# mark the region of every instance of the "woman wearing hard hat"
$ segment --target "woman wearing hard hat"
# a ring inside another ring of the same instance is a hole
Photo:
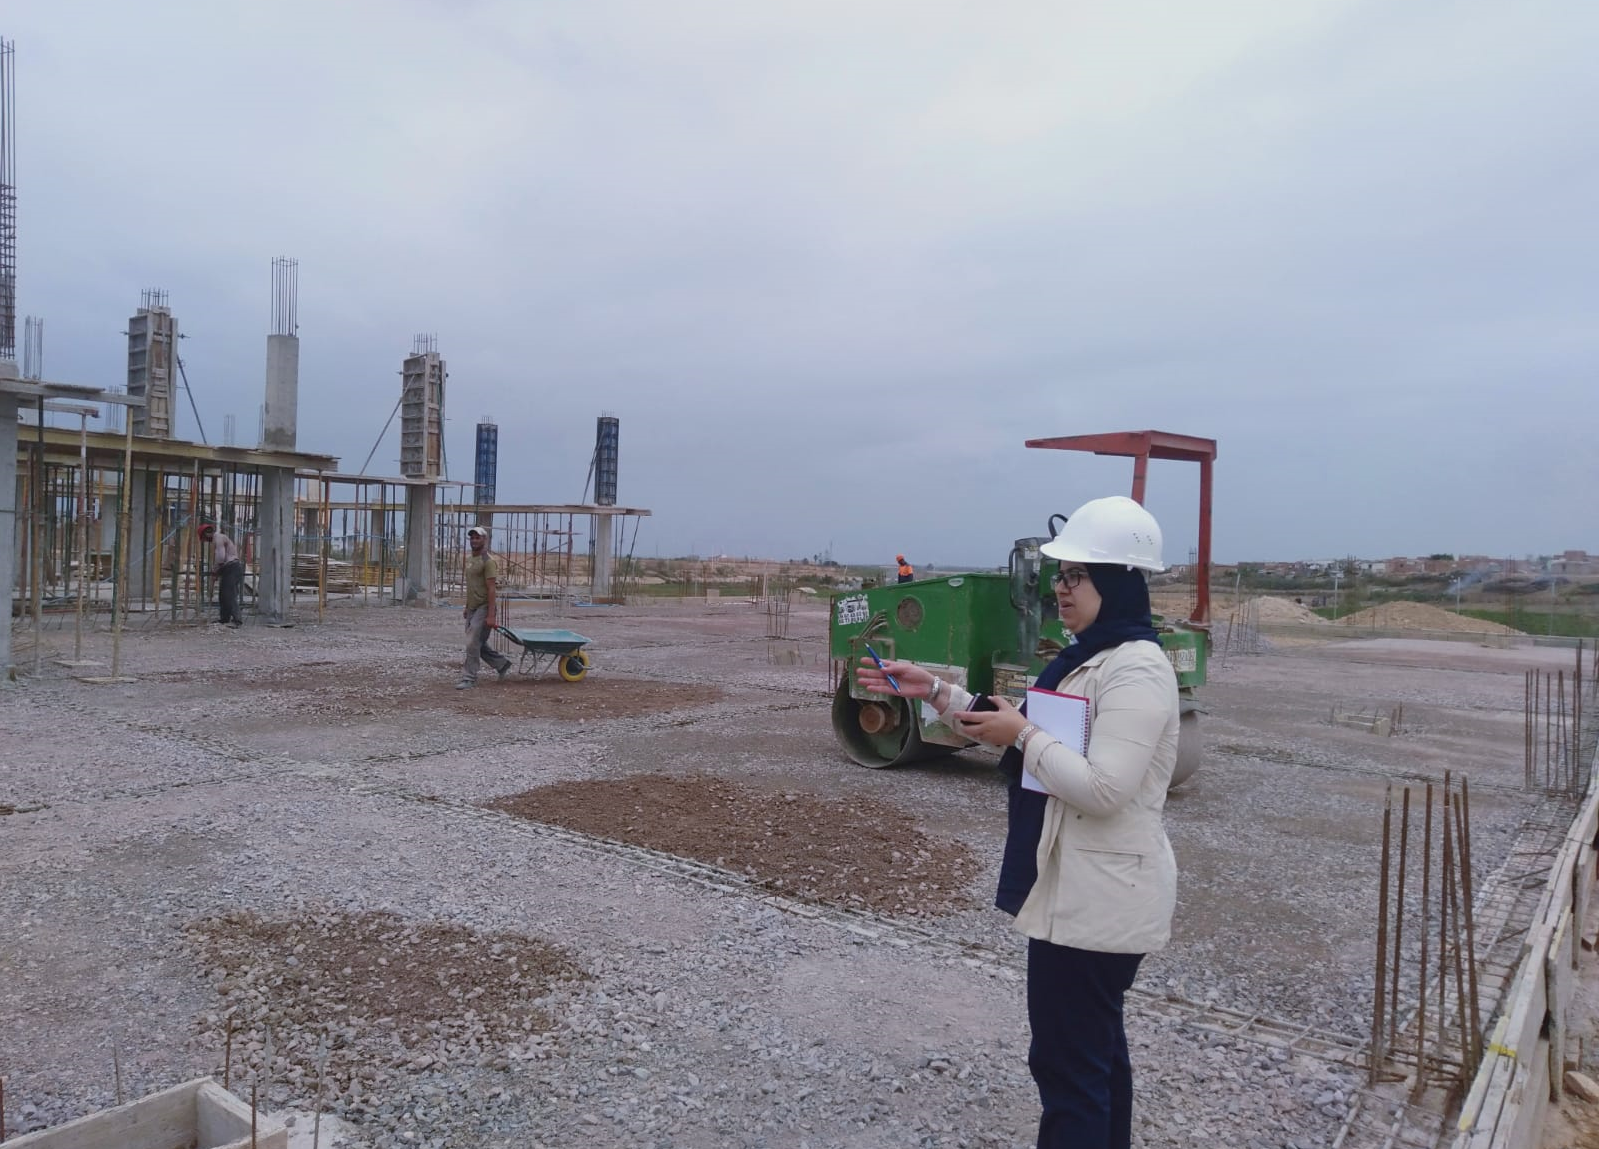
[[[1125,1149],[1131,1141],[1132,1079],[1122,1006],[1143,955],[1167,944],[1176,897],[1176,863],[1162,824],[1163,803],[1176,760],[1179,718],[1177,681],[1153,626],[1145,572],[1160,571],[1162,536],[1155,518],[1130,498],[1095,499],[1079,508],[1041,552],[1059,564],[1051,576],[1061,620],[1074,639],[1040,674],[1036,686],[1089,699],[1090,724],[1084,755],[1040,728],[1003,698],[993,698],[994,710],[968,711],[974,696],[910,662],[865,663],[856,671],[861,684],[878,693],[894,693],[926,700],[969,738],[1005,749],[999,767],[1010,776],[1009,821],[995,905],[1016,917],[1016,928],[1028,937],[1028,1010],[1032,1033],[1029,1063],[1044,1105],[1037,1144],[1042,1148]],[[1021,785],[1023,768],[1046,792]]]

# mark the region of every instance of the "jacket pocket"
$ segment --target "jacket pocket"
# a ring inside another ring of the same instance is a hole
[[[1101,876],[1129,889],[1135,889],[1148,884],[1149,876],[1145,871],[1144,856],[1138,853],[1085,848],[1076,848],[1079,860]]]

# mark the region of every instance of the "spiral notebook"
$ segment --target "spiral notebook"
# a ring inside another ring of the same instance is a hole
[[[1028,720],[1077,753],[1086,756],[1090,730],[1090,701],[1085,697],[1060,693],[1037,687],[1030,687],[1026,693],[1026,716]],[[1022,775],[1022,786],[1026,789],[1042,793],[1050,793],[1030,772],[1024,769]]]

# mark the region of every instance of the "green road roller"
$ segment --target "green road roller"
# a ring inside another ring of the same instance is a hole
[[[999,694],[1020,705],[1031,682],[1069,639],[1061,625],[1053,593],[1043,573],[1040,547],[1051,539],[1061,516],[1053,517],[1049,535],[1016,539],[1005,572],[972,572],[836,594],[831,601],[829,654],[839,672],[832,705],[832,724],[842,749],[857,764],[877,769],[945,755],[974,744],[939,719],[923,702],[868,693],[857,685],[853,671],[870,647],[885,660],[911,660],[973,692]],[[1179,785],[1198,768],[1200,757],[1197,690],[1205,683],[1208,646],[1211,463],[1215,457],[1215,441],[1150,431],[1028,441],[1028,446],[1130,456],[1135,459],[1134,499],[1142,503],[1148,459],[1185,459],[1201,463],[1201,506],[1195,608],[1189,620],[1154,620],[1180,686],[1181,716],[1178,758],[1171,785]]]

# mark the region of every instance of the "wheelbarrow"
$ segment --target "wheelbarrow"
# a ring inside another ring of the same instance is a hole
[[[521,652],[516,672],[523,675],[537,675],[553,666],[562,679],[569,682],[577,682],[584,678],[591,664],[589,656],[582,648],[591,640],[570,630],[556,629],[535,629],[515,630],[505,626],[495,626],[496,631],[519,648]]]

